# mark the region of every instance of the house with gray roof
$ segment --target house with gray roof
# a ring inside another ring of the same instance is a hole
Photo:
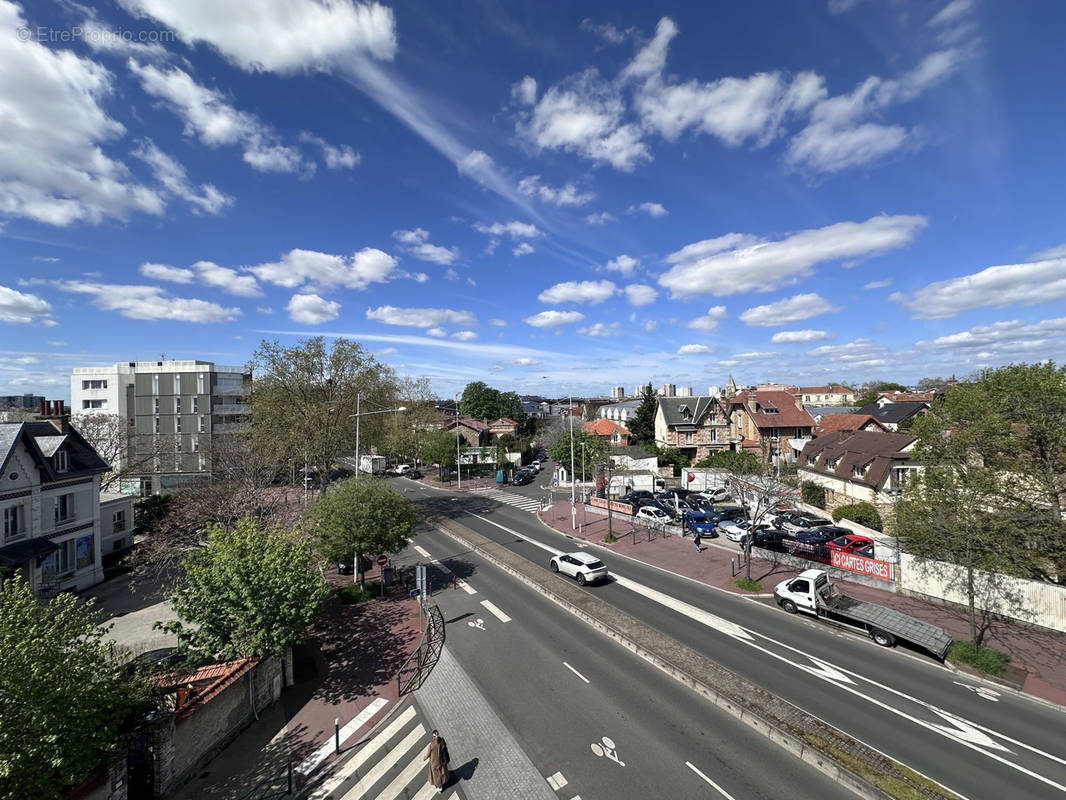
[[[658,446],[666,448],[677,448],[694,463],[716,452],[730,449],[729,416],[720,398],[712,396],[691,397],[658,397],[655,421],[655,441]]]
[[[64,590],[82,590],[102,580],[100,502],[100,478],[111,469],[87,441],[63,418],[42,421],[0,424],[0,576],[20,575],[40,595],[52,595]]]
[[[625,427],[635,417],[640,405],[642,401],[640,399],[602,405],[598,410],[598,416],[615,422]]]
[[[860,408],[856,413],[873,416],[877,421],[892,431],[896,431],[904,421],[926,412],[930,407],[931,403],[923,400],[911,401],[895,401],[885,397],[881,397],[876,401],[868,404]]]

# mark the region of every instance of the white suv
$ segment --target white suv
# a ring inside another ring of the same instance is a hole
[[[671,516],[657,506],[646,505],[639,508],[634,516],[638,520],[648,520],[662,524],[671,523]]]
[[[554,556],[550,561],[550,568],[553,573],[561,573],[575,578],[578,584],[583,586],[589,583],[604,581],[608,578],[608,571],[605,565],[593,555],[582,551]]]

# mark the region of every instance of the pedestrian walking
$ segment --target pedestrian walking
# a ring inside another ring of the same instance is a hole
[[[694,531],[694,541],[696,548],[698,552],[702,552],[701,539],[701,535],[699,531]]]
[[[437,789],[438,793],[443,792],[444,788],[448,782],[450,776],[449,767],[449,755],[445,739],[439,735],[438,730],[433,730],[431,740],[423,760],[429,760],[428,781]]]

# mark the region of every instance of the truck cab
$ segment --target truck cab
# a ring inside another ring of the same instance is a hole
[[[810,569],[793,578],[779,583],[774,590],[774,597],[779,606],[791,613],[801,610],[812,615],[817,615],[817,591],[825,592],[827,595],[833,591],[825,572],[821,570]]]

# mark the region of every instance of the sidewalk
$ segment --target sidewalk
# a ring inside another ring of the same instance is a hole
[[[613,515],[612,526],[617,543],[602,545],[608,526],[607,516],[582,513],[581,506],[577,511],[577,528],[572,527],[569,501],[556,503],[538,515],[544,524],[567,535],[604,546],[620,554],[715,587],[739,594],[749,594],[735,587],[731,563],[740,554],[731,548],[717,544],[715,539],[702,539],[706,550],[697,555],[692,539],[648,529],[619,514]],[[995,620],[985,638],[985,644],[1009,653],[1012,658],[1005,681],[1024,692],[1066,707],[1066,634]],[[860,599],[878,603],[939,626],[955,638],[964,641],[969,639],[969,625],[966,609],[945,606],[855,583],[839,581],[846,593]],[[796,567],[752,559],[751,576],[762,582],[766,592],[775,584],[800,572]],[[966,665],[956,665],[961,671],[972,672]]]
[[[395,673],[420,639],[418,602],[394,590],[383,598],[349,606],[332,597],[326,603],[322,617],[312,630],[309,642],[293,651],[294,685],[283,690],[282,697],[213,759],[202,772],[172,795],[180,800],[234,800],[246,796],[261,780],[284,788],[288,764],[292,760],[298,788],[333,759],[334,719],[340,722],[342,751],[361,740],[378,722],[393,711],[399,700]],[[333,587],[351,583],[353,578],[327,571],[327,578]],[[368,580],[377,578],[377,567],[366,575]]]

